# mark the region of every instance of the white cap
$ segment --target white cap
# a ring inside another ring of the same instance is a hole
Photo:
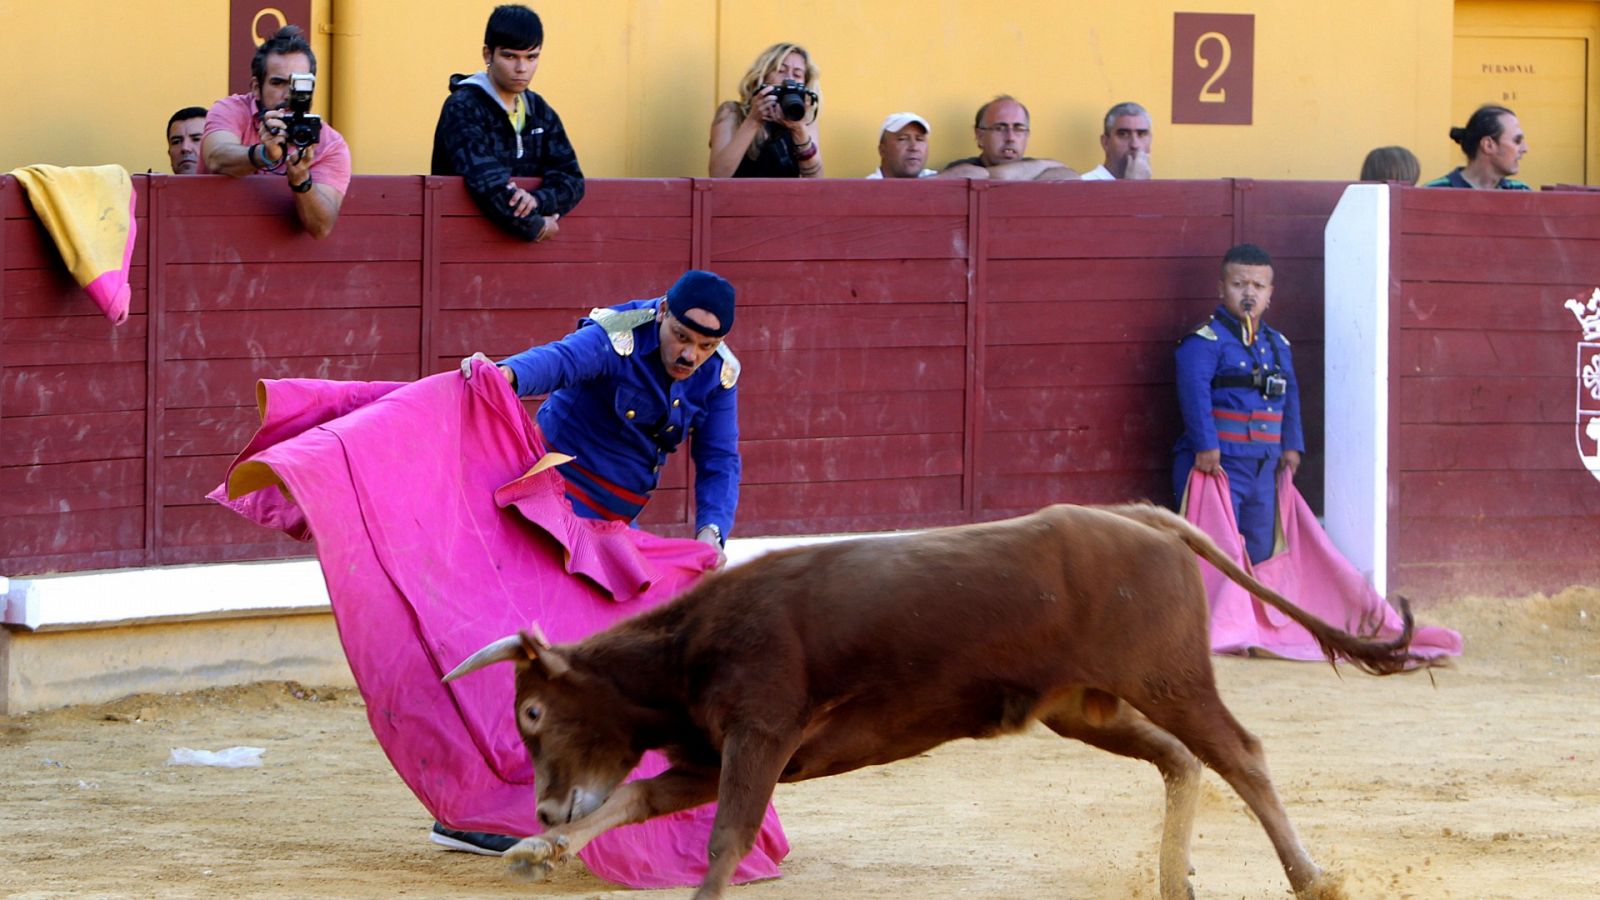
[[[884,121],[879,133],[898,132],[909,124],[914,123],[921,125],[925,132],[931,133],[931,128],[926,120],[913,112],[898,112],[890,114]]]

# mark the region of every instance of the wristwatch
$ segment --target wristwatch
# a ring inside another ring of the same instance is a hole
[[[725,542],[719,527],[713,523],[708,523],[700,528],[699,531],[704,531],[709,530],[719,546],[725,546]]]
[[[300,193],[305,193],[310,191],[314,183],[312,177],[308,174],[307,179],[298,185],[290,183],[290,188],[293,192]]]

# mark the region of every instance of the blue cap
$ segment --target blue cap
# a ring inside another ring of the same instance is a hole
[[[722,337],[730,331],[734,320],[735,292],[731,284],[719,275],[703,270],[689,270],[674,283],[666,295],[668,308],[672,315],[688,328],[709,337]],[[694,309],[701,309],[714,315],[721,326],[716,329],[708,329],[684,315]]]

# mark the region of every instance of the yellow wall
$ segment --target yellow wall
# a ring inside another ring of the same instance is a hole
[[[1184,3],[1105,4],[1056,0],[1011,0],[1004,4],[958,0],[815,0],[805,6],[737,0],[535,0],[547,27],[545,54],[533,86],[549,99],[570,129],[586,172],[597,177],[704,175],[709,121],[718,100],[732,98],[738,78],[757,53],[776,39],[808,45],[822,71],[822,142],[829,176],[858,177],[874,168],[876,129],[886,112],[913,108],[932,122],[934,163],[972,153],[971,118],[976,105],[1002,90],[1023,98],[1035,116],[1031,151],[1086,170],[1099,162],[1098,119],[1113,101],[1143,101],[1155,115],[1158,177],[1353,178],[1370,147],[1397,142],[1415,149],[1427,174],[1455,166],[1458,153],[1445,137],[1451,122],[1450,68],[1455,6],[1450,0],[1352,0],[1332,5],[1290,0],[1206,3],[1205,10],[1256,15],[1254,125],[1248,126],[1170,125],[1172,12],[1194,8]],[[161,128],[173,108],[217,98],[225,88],[226,4],[218,0],[0,0],[0,84],[6,84],[0,170],[38,160],[65,164],[118,161],[134,169],[165,167]],[[352,143],[357,172],[399,174],[425,171],[448,74],[479,69],[483,24],[494,0],[318,0],[321,102],[332,102],[330,120]]]

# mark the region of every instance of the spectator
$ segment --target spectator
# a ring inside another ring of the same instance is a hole
[[[169,119],[167,127],[167,150],[173,174],[181,175],[196,174],[200,164],[201,149],[207,112],[204,107],[193,106],[178,110]]]
[[[948,163],[940,175],[950,177],[985,178],[999,180],[1065,180],[1079,178],[1076,171],[1055,160],[1030,158],[1025,155],[1030,131],[1030,116],[1025,106],[1009,95],[1000,95],[980,107],[975,118],[974,133],[980,155]]]
[[[1178,398],[1185,432],[1176,444],[1173,474],[1176,497],[1182,498],[1192,468],[1208,474],[1226,472],[1234,512],[1252,563],[1258,563],[1272,555],[1276,517],[1276,473],[1279,468],[1298,469],[1304,448],[1298,387],[1288,340],[1261,321],[1272,299],[1273,271],[1270,256],[1257,246],[1243,243],[1230,249],[1223,259],[1218,290],[1222,301],[1208,321],[1180,341],[1176,353]]]
[[[1105,115],[1100,143],[1105,157],[1103,163],[1081,176],[1086,181],[1123,180],[1148,180],[1152,178],[1150,151],[1152,142],[1150,117],[1146,109],[1136,102],[1124,102],[1114,105]]]
[[[931,177],[937,174],[936,170],[924,167],[927,157],[928,137],[931,129],[925,119],[912,112],[900,112],[888,115],[881,127],[878,148],[880,166],[865,178],[871,179]]]
[[[718,107],[711,126],[709,174],[713,177],[821,178],[824,170],[818,139],[817,115],[819,110],[818,71],[804,48],[792,43],[777,43],[763,51],[740,81],[740,100],[725,102]],[[777,91],[786,81],[801,84],[806,92],[803,115],[796,119],[788,118],[779,105]]]
[[[1528,150],[1525,135],[1516,116],[1510,109],[1495,105],[1479,106],[1469,119],[1465,127],[1451,127],[1449,134],[1451,140],[1460,146],[1467,157],[1467,164],[1425,184],[1424,187],[1438,187],[1513,190],[1530,190],[1529,186],[1510,177],[1519,171],[1520,160]]]
[[[586,187],[574,150],[558,115],[540,95],[527,88],[538,68],[544,34],[541,21],[535,12],[520,5],[501,5],[489,15],[482,51],[486,69],[470,76],[452,75],[435,131],[431,169],[433,175],[460,175],[469,194],[488,218],[503,229],[526,240],[541,241],[557,234],[559,220],[581,201]],[[539,177],[542,182],[532,191],[516,186],[515,177]]]
[[[1399,182],[1409,185],[1414,185],[1420,176],[1420,164],[1414,154],[1403,146],[1386,146],[1373,149],[1368,153],[1363,163],[1360,174],[1360,181]]]
[[[332,232],[350,180],[352,166],[348,145],[337,131],[323,123],[319,140],[301,149],[288,146],[284,121],[292,73],[316,73],[316,59],[310,45],[297,26],[283,26],[258,48],[251,62],[251,92],[229,96],[215,102],[206,117],[200,171],[239,177],[260,174],[282,175],[293,194],[297,218],[313,237],[324,238]]]

